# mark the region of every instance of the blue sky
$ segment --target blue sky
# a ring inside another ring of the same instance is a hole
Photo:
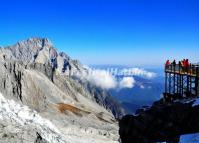
[[[46,37],[52,40],[56,48],[67,53],[73,58],[78,59],[85,64],[108,64],[131,65],[161,65],[167,58],[174,59],[188,58],[194,62],[199,62],[199,0],[111,0],[27,0],[0,0],[0,45],[4,46],[13,44],[20,40],[26,39],[30,37]]]

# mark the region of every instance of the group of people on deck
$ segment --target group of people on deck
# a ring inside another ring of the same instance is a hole
[[[189,68],[191,65],[192,64],[190,64],[188,59],[184,59],[180,61],[179,60],[178,66],[179,64],[179,67],[183,69],[183,70],[187,72]],[[175,60],[172,62],[171,63],[168,59],[165,64],[166,68],[167,68],[171,65],[175,67],[176,65],[176,61]]]

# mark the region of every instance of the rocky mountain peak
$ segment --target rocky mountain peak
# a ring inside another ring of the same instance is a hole
[[[20,47],[26,48],[27,47],[38,48],[45,47],[49,47],[47,48],[53,47],[53,45],[51,41],[47,38],[32,37],[34,38],[30,38],[26,40],[18,42],[17,45]]]
[[[8,59],[12,59],[21,61],[26,64],[35,62],[44,64],[46,63],[50,63],[50,61],[58,56],[58,52],[57,51],[53,46],[52,42],[49,39],[45,38],[29,38],[29,39],[21,41],[14,45],[6,47],[3,51],[4,54]]]
[[[69,69],[80,72],[84,70],[83,69],[81,63],[71,59],[66,53],[62,52],[59,53],[57,49],[55,48],[50,40],[46,38],[42,38],[34,37],[35,38],[30,38],[26,40],[21,41],[11,46],[10,46],[3,48],[3,46],[0,50],[0,59],[4,59],[11,60],[19,61],[23,62],[24,65],[35,63],[46,64],[51,65],[54,69],[60,73],[66,73],[66,70]]]
[[[10,100],[6,102],[8,98],[16,101],[12,103],[13,107],[16,105],[27,105],[32,111],[26,110],[23,112],[28,113],[25,117],[19,118],[18,114],[12,114],[10,118],[6,118],[7,123],[1,120],[1,116],[2,112],[0,112],[0,131],[2,123],[6,127],[15,116],[17,120],[23,120],[26,124],[30,122],[23,119],[27,117],[32,124],[34,119],[38,121],[37,117],[33,119],[29,118],[33,111],[36,111],[40,115],[51,121],[55,124],[59,131],[64,137],[62,142],[85,143],[113,143],[117,142],[119,136],[118,133],[118,126],[114,116],[117,118],[123,112],[118,103],[115,102],[107,92],[101,89],[84,79],[82,79],[71,74],[74,70],[81,74],[81,73],[86,72],[86,70],[81,63],[76,60],[71,59],[67,54],[58,52],[47,38],[31,38],[27,40],[19,42],[15,45],[0,49],[0,90],[3,96],[2,100],[9,104]],[[40,123],[36,122],[34,128],[39,135],[34,133],[34,135],[28,142],[35,142],[38,140],[46,139],[44,135],[47,134],[49,139],[50,128],[46,130],[44,126],[40,127]],[[3,142],[10,142],[10,138],[6,133],[7,138],[4,139]],[[12,128],[16,128],[18,126],[18,122],[11,124]],[[10,115],[9,111],[6,110],[2,116]],[[15,135],[13,142],[17,142],[19,136]],[[41,132],[44,130],[38,130],[44,128],[47,133]],[[75,139],[69,142],[69,138],[73,138]],[[26,141],[26,134],[24,138],[22,141]],[[22,131],[24,126],[19,126]],[[81,137],[82,139],[76,139],[76,137]],[[0,108],[0,110],[4,110],[4,108]],[[14,109],[10,113],[14,113]],[[3,104],[7,107],[8,104]],[[8,130],[2,129],[6,132]],[[53,137],[57,135],[52,134]],[[46,141],[53,142],[52,140]],[[20,109],[24,107],[20,106]]]

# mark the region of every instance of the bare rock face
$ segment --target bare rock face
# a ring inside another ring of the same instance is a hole
[[[74,137],[80,136],[97,143],[102,143],[117,142],[119,137],[118,132],[118,128],[116,118],[123,115],[123,111],[119,104],[110,97],[110,95],[101,89],[77,78],[66,74],[72,70],[80,73],[88,71],[77,61],[72,59],[64,53],[58,53],[51,43],[48,39],[32,38],[25,41],[20,42],[15,45],[4,48],[0,48],[0,91],[7,99],[11,99],[17,102],[17,103],[25,105],[38,112],[42,116],[52,121],[64,136],[69,134]],[[41,139],[39,135],[34,132],[34,138],[36,138],[37,142],[45,142],[45,140]]]
[[[47,56],[51,58],[53,58],[53,56],[56,56],[56,51],[52,46],[52,45],[48,39],[31,38],[26,41],[19,42],[15,45],[10,47],[7,47],[12,53],[14,57],[15,58],[22,61],[29,63],[32,62],[37,61],[41,63],[44,63],[48,61]],[[42,55],[43,57],[39,56]],[[45,58],[46,55],[46,60]]]
[[[28,107],[18,103],[13,100],[10,100],[6,99],[0,92],[0,134],[1,140],[2,142],[11,143],[19,143],[23,142],[26,143],[41,142],[46,143],[44,142],[61,143],[66,143],[66,141],[64,141],[64,136],[61,135],[56,127],[48,120],[42,117],[36,112]]]
[[[22,65],[14,61],[9,61],[11,62],[1,62],[0,65],[1,68],[0,73],[0,81],[1,79],[0,88],[2,92],[3,90],[5,94],[10,97],[14,96],[15,97],[20,100],[22,100],[22,82],[21,84],[23,70]]]
[[[120,127],[119,131],[122,142],[123,143],[141,143],[139,142],[146,143],[162,142],[173,143],[179,143],[180,137],[181,135],[190,134],[196,133],[199,132],[199,122],[198,124],[199,116],[199,107],[198,103],[199,100],[196,96],[196,98],[180,100],[173,102],[166,103],[161,100],[154,103],[153,106],[147,109],[140,110],[137,115],[127,115],[122,118],[119,122],[119,127]]]
[[[36,130],[29,126],[22,126],[16,123],[13,123],[7,120],[0,120],[0,143],[32,143],[47,143],[47,141],[41,137],[40,132],[39,134]]]
[[[43,139],[41,135],[37,132],[37,137],[35,141],[35,143],[46,143],[48,142],[44,139]]]
[[[80,71],[82,70],[83,72],[83,67],[80,63],[75,60],[72,60],[69,56],[64,53],[63,52],[59,53],[57,51],[53,46],[49,39],[43,38],[30,38],[30,39],[23,41],[17,43],[17,44],[3,48],[0,49],[0,58],[2,59],[6,59],[18,61],[24,62],[22,63],[26,65],[31,63],[50,64],[54,68],[60,73],[66,72],[65,71],[68,66],[70,67],[69,69],[77,70]]]
[[[92,85],[86,81],[82,81],[76,78],[71,78],[69,79],[67,75],[72,72],[81,74],[87,72],[87,68],[86,70],[81,63],[76,60],[72,60],[68,55],[62,52],[58,53],[49,40],[45,38],[31,38],[27,40],[19,42],[13,46],[8,47],[0,49],[0,58],[3,64],[10,69],[4,69],[4,73],[8,71],[15,72],[13,76],[17,79],[16,72],[19,72],[19,77],[24,69],[34,70],[40,72],[44,74],[63,91],[71,95],[75,99],[76,97],[76,93],[68,88],[71,84],[76,85],[71,88],[77,88],[74,90],[78,90],[85,91],[83,95],[96,102],[100,105],[112,112],[116,118],[120,117],[124,114],[124,110],[120,106],[108,93],[101,89],[97,87]],[[20,83],[19,80],[15,88],[12,94],[18,93],[20,99]],[[15,65],[21,67],[14,71]],[[15,64],[11,63],[15,60]],[[65,81],[70,80],[70,83]],[[78,88],[74,87],[78,85]],[[6,82],[4,80],[3,84]]]

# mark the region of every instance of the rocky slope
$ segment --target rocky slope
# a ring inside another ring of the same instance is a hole
[[[61,136],[58,130],[51,122],[47,120],[42,118],[38,113],[32,110],[31,110],[26,106],[21,105],[12,100],[7,100],[0,92],[0,132],[1,142],[11,142],[15,143],[26,142],[28,143],[33,142],[48,142],[56,143],[60,142],[64,143],[64,141]]]
[[[87,81],[83,81],[73,74],[71,73],[77,73],[80,75],[87,72],[87,69],[77,61],[72,59],[64,53],[58,53],[51,43],[48,39],[32,38],[25,41],[20,42],[14,45],[3,48],[0,48],[0,90],[6,99],[13,100],[19,104],[27,106],[33,110],[37,111],[39,115],[50,120],[58,128],[60,133],[64,136],[80,137],[95,142],[113,142],[118,140],[118,130],[117,123],[115,119],[121,116],[124,112],[117,102],[112,99],[105,91],[93,85]]]
[[[119,127],[120,127],[119,131],[122,142],[123,143],[141,143],[139,142],[146,143],[163,142],[165,141],[169,143],[178,143],[181,135],[190,134],[196,133],[199,132],[199,98],[192,98],[190,99],[185,99],[177,100],[173,102],[163,102],[163,100],[158,101],[154,103],[152,107],[147,108],[143,108],[143,109],[138,111],[138,114],[134,115],[127,115],[122,118],[119,123]]]

